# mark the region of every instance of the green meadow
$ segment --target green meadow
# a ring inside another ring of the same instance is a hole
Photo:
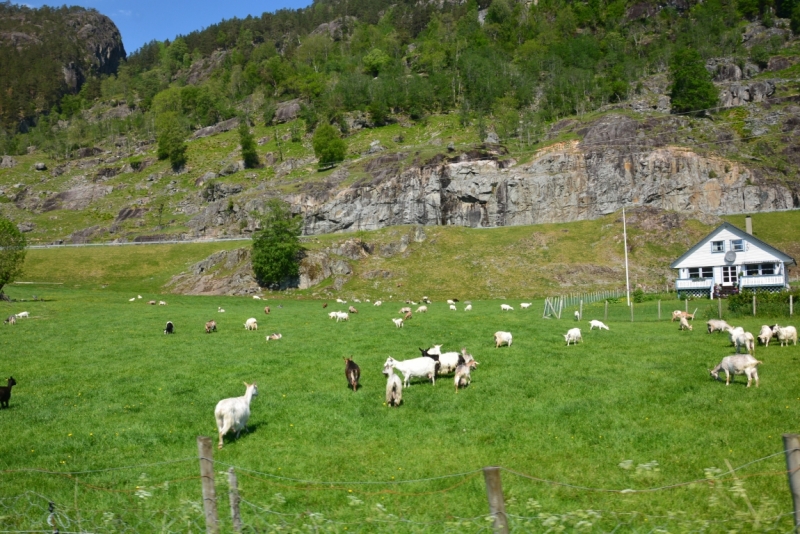
[[[232,465],[238,474],[243,519],[247,532],[476,532],[490,528],[482,467],[500,465],[507,509],[515,532],[721,532],[792,531],[792,503],[787,481],[781,434],[798,432],[800,347],[756,347],[762,386],[747,388],[741,375],[728,387],[709,378],[708,369],[733,352],[725,335],[705,333],[704,318],[697,318],[694,331],[682,332],[667,317],[684,303],[664,300],[659,322],[654,301],[636,305],[633,324],[623,302],[610,305],[609,331],[588,331],[588,319],[604,317],[603,303],[584,306],[583,343],[566,348],[563,334],[576,325],[569,307],[560,320],[542,318],[542,300],[520,311],[520,299],[473,300],[473,312],[452,311],[439,299],[399,329],[390,322],[404,303],[395,299],[377,307],[361,302],[349,322],[334,323],[326,313],[354,304],[292,298],[194,297],[158,293],[157,274],[136,286],[13,285],[5,288],[15,303],[0,302],[0,316],[29,310],[31,317],[0,328],[0,376],[16,378],[9,409],[0,411],[0,531],[48,530],[47,517],[60,521],[62,531],[121,532],[195,532],[204,530],[196,436],[216,436],[213,408],[220,399],[244,394],[243,381],[258,383],[259,395],[253,399],[248,429],[236,440],[231,434],[214,457],[222,531],[232,532],[225,473]],[[441,377],[435,384],[417,379],[404,391],[400,408],[385,407],[382,366],[387,357],[412,358],[434,343],[448,350],[468,349],[480,363],[470,386],[455,393],[452,377]],[[343,358],[350,356],[362,367],[361,387],[355,393],[346,386]],[[492,337],[497,329],[513,332],[513,346],[495,349]],[[754,332],[771,319],[749,318],[732,322]],[[242,325],[249,316],[259,319],[258,332],[246,331]],[[215,318],[220,331],[205,335],[203,324]],[[162,334],[167,319],[176,325],[175,335]],[[272,331],[284,335],[280,341],[264,341]],[[514,312],[500,312],[503,301],[515,306]],[[167,301],[167,306],[147,306],[150,299]]]

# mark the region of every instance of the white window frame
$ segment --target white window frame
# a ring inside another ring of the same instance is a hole
[[[702,279],[706,279],[713,278],[713,267],[695,267],[693,268],[688,268],[688,278]]]
[[[741,252],[745,251],[745,241],[742,239],[735,239],[730,241],[730,250],[737,252]]]
[[[725,251],[725,241],[723,240],[720,240],[716,241],[711,241],[711,252],[714,253],[724,253]],[[719,244],[719,250],[715,250],[715,244]]]

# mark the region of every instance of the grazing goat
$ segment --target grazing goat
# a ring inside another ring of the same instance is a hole
[[[608,326],[603,323],[602,321],[596,320],[590,320],[589,322],[591,331],[594,328],[609,330]]]
[[[422,302],[427,303],[425,304],[430,304],[431,302],[431,301],[428,296],[423,296],[422,298]]]
[[[510,332],[498,331],[494,333],[494,339],[496,347],[497,348],[504,344],[510,347],[512,343],[512,335]]]
[[[161,306],[165,306],[168,304],[164,301],[162,300],[158,302],[158,305]]]
[[[693,330],[692,326],[688,321],[686,317],[680,317],[679,326],[679,330]]]
[[[174,326],[172,322],[171,321],[167,321],[164,332],[164,334],[173,334],[174,332]]]
[[[4,320],[4,323],[13,325],[16,324],[16,316],[14,315],[12,315],[10,316]]]
[[[405,314],[412,311],[410,307],[402,307],[399,311],[398,313],[402,315],[403,314]]]
[[[569,330],[564,336],[566,342],[568,347],[570,343],[577,344],[578,342],[582,342],[581,332],[579,328],[573,328]]]
[[[336,319],[338,315],[339,312],[337,311],[331,311],[333,312],[329,312],[328,315],[330,319]]]
[[[205,332],[208,333],[216,332],[217,330],[217,323],[213,320],[209,320],[205,325]]]
[[[344,304],[348,302],[339,298],[336,299],[337,303]]]
[[[409,310],[410,311],[406,312],[403,318],[404,321],[407,321],[413,318],[412,312]]]
[[[253,297],[252,298],[257,300],[261,300],[261,297],[257,295],[253,295]]]
[[[416,313],[426,313],[428,310],[427,306],[423,305],[417,308]]]
[[[17,384],[17,383],[13,377],[9,377],[7,381],[7,386],[3,387],[0,387],[0,408],[8,408],[11,395],[11,390],[13,386]]]
[[[376,300],[373,305],[374,306],[380,306],[382,305],[382,301],[380,300]]]
[[[350,358],[344,358],[346,364],[345,369],[345,375],[348,382],[353,389],[354,392],[357,391],[359,378],[360,378],[360,369],[358,365]]]
[[[451,299],[446,300],[447,304],[451,305],[455,304],[455,301]]]
[[[266,340],[267,342],[271,340],[278,340],[282,338],[282,334],[278,333],[274,333],[266,336]]]
[[[754,354],[754,338],[752,334],[748,332],[744,332],[737,335],[733,339],[737,355],[740,351],[740,348],[744,347],[746,351],[751,354]]]
[[[501,307],[501,311],[512,311],[515,309],[511,306],[506,304],[501,304],[500,309]]]
[[[16,313],[16,318],[20,319],[21,318],[29,318],[30,316],[29,312],[25,311],[24,311],[17,314]]]
[[[349,321],[349,314],[346,312],[337,312],[336,318],[336,322],[345,321]]]
[[[520,308],[523,309],[527,309],[533,304],[529,302],[523,302],[525,303],[520,303]]]
[[[245,329],[248,330],[256,330],[258,329],[257,320],[256,318],[248,318],[244,324]]]
[[[218,307],[218,312],[220,313],[224,313],[225,311],[222,307]]]
[[[142,296],[140,295],[137,296],[138,299],[142,299]]]
[[[739,334],[743,334],[745,332],[744,331],[743,327],[728,327],[730,328],[726,329],[729,334],[729,338],[730,340],[731,346],[735,345],[735,339]]]
[[[759,387],[759,379],[757,371],[757,366],[763,363],[752,356],[748,354],[725,356],[715,368],[709,370],[710,374],[715,380],[719,380],[719,372],[724,370],[726,377],[726,386],[730,384],[731,375],[746,375],[748,380],[747,387],[750,387],[752,380],[755,379],[756,387]]]
[[[581,319],[581,315],[579,310],[575,310],[573,315],[575,320],[578,321]]]
[[[269,315],[271,310],[269,306],[266,306],[264,309],[264,313],[267,315]]]
[[[781,327],[776,324],[773,328],[773,333],[780,343],[783,348],[784,343],[788,346],[791,340],[796,347],[798,339],[797,329],[793,326]]]
[[[450,304],[449,307],[450,310],[452,311],[456,311],[457,308],[456,307],[454,304]]]
[[[763,325],[761,328],[760,333],[757,337],[760,344],[768,346],[769,342],[773,336],[773,332],[772,328],[767,325]]]
[[[154,300],[150,300],[149,302],[148,300],[148,305],[156,305],[156,301]]]
[[[730,326],[726,321],[717,319],[719,320],[712,319],[712,320],[707,321],[707,329],[708,333],[719,332],[726,331]]]
[[[219,433],[219,449],[223,448],[223,436],[232,430],[236,432],[236,438],[238,439],[241,430],[245,428],[250,415],[250,404],[253,397],[258,395],[257,385],[244,383],[246,387],[246,391],[244,396],[224,399],[218,402],[215,409],[215,417]]]
[[[328,304],[326,301],[325,303],[323,303],[322,307],[323,309],[327,308]]]
[[[134,298],[129,299],[129,302],[134,302],[136,299],[136,297],[132,297]]]
[[[387,375],[387,380],[385,401],[387,405],[396,407],[399,406],[402,401],[402,383],[399,377],[394,374],[394,365],[384,365],[383,374]]]
[[[412,377],[428,377],[435,386],[435,379],[437,362],[429,357],[424,357],[414,358],[409,360],[399,361],[389,357],[384,364],[384,371],[390,365],[398,370],[404,376],[404,387],[408,387]]]
[[[673,310],[671,322],[677,319],[683,318],[682,317],[693,321],[695,315],[698,308],[695,308],[694,312],[690,314],[688,312],[679,310]]]
[[[466,305],[464,311],[472,311],[472,306],[473,305],[470,304]]]
[[[361,300],[357,298],[352,298],[353,302],[357,303],[361,303]]]
[[[437,375],[439,376],[450,373],[456,370],[461,360],[468,362],[474,361],[473,355],[466,353],[466,348],[462,348],[461,353],[453,352],[439,353],[440,344],[433,347],[437,350],[429,350],[427,351],[420,349],[422,356],[426,356],[432,358],[438,362],[437,369]]]
[[[454,381],[456,394],[458,391],[459,387],[467,387],[471,382],[471,369],[475,368],[478,364],[473,358],[468,361],[464,357],[460,358],[457,366],[455,370]]]
[[[349,306],[349,313],[356,314],[358,313],[358,311],[353,305]]]
[[[392,321],[395,324],[397,328],[402,328],[404,322],[402,318],[393,318]]]

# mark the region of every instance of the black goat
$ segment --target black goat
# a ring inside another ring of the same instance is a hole
[[[170,321],[169,320],[166,324],[165,331],[164,329],[164,334],[173,334],[174,332],[174,326],[172,322]]]
[[[349,384],[352,386],[354,391],[357,391],[359,378],[360,378],[360,369],[358,365],[350,358],[345,358],[346,366],[345,370],[345,374]]]
[[[0,387],[0,408],[8,408],[11,395],[11,390],[13,386],[17,384],[13,377],[9,377],[7,382],[7,386],[3,387]]]

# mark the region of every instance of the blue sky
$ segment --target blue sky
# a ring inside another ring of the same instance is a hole
[[[40,7],[44,5],[59,6],[65,4],[93,8],[112,19],[120,30],[126,51],[129,54],[153,39],[159,40],[172,39],[178,35],[201,29],[225,19],[236,17],[243,18],[248,15],[259,16],[264,12],[272,12],[282,8],[298,8],[310,5],[311,0],[268,0],[264,1],[246,0],[221,1],[207,0],[70,0],[59,2],[52,2],[28,0],[14,2],[29,7]]]

